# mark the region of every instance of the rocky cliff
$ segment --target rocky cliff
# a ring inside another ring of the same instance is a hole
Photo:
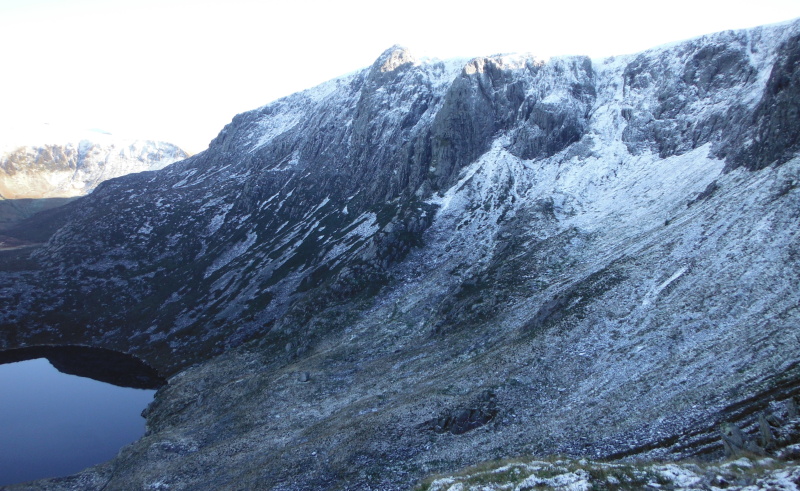
[[[235,117],[204,152],[161,170],[105,181],[87,198],[15,228],[9,235],[52,234],[42,247],[0,256],[0,345],[5,349],[41,345],[89,345],[133,354],[169,379],[147,411],[148,434],[112,461],[69,478],[36,483],[33,488],[405,489],[426,475],[500,457],[555,453],[606,458],[636,455],[665,458],[722,454],[718,423],[752,424],[756,412],[799,392],[800,177],[800,21],[749,30],[724,32],[636,54],[601,60],[503,55],[445,62],[417,60],[403,48],[389,48],[371,67]]]

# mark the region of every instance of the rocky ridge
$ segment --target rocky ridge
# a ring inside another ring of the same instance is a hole
[[[0,347],[86,344],[133,354],[169,379],[147,411],[148,434],[111,461],[68,478],[38,482],[29,487],[42,489],[139,488],[405,489],[429,474],[514,455],[563,453],[571,456],[672,458],[722,455],[718,423],[751,424],[757,412],[800,391],[798,360],[798,262],[800,91],[800,21],[742,31],[728,31],[632,55],[600,60],[504,55],[449,62],[424,62],[395,46],[368,68],[235,117],[204,152],[157,172],[131,175],[103,183],[90,196],[63,209],[58,220],[41,215],[13,231],[22,236],[31,228],[53,231],[49,241],[38,249],[0,256]]]

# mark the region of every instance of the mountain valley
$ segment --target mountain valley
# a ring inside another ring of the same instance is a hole
[[[418,60],[403,47],[390,47],[369,67],[234,117],[205,151],[157,170],[102,181],[90,195],[9,226],[2,234],[34,247],[0,251],[0,350],[89,345],[135,357],[166,381],[146,411],[147,434],[110,461],[74,475],[12,486],[21,489],[410,489],[429,475],[450,473],[486,461],[532,455],[598,459],[715,459],[726,454],[719,425],[732,424],[755,436],[760,416],[792,404],[800,386],[800,20],[747,30],[723,32],[602,61],[578,56],[543,60],[531,55],[499,55],[463,60]]]

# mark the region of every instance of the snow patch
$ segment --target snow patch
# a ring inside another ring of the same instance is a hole
[[[216,259],[212,265],[207,269],[203,278],[207,278],[215,272],[229,264],[232,261],[250,249],[250,248],[257,240],[257,233],[251,230],[244,241],[238,243]]]
[[[227,215],[232,208],[234,204],[230,203],[221,206],[218,212],[211,220],[209,224],[206,229],[206,235],[208,236],[212,235],[217,232],[224,223]]]

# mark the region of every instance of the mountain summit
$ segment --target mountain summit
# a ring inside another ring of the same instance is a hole
[[[800,20],[779,25],[714,34],[632,55],[596,60],[577,56],[541,60],[529,55],[497,55],[465,61],[415,61],[405,50],[393,46],[369,68],[236,116],[204,152],[155,172],[135,174],[104,182],[92,194],[52,216],[35,216],[12,232],[23,235],[31,229],[51,234],[43,246],[0,256],[0,348],[7,349],[43,345],[90,345],[135,355],[169,380],[147,411],[147,435],[109,462],[69,478],[41,483],[51,488],[407,489],[424,476],[488,460],[522,454],[670,458],[722,455],[720,422],[755,431],[757,414],[800,393],[800,356],[797,349],[800,293],[800,157]]]
[[[399,45],[395,45],[384,52],[376,61],[373,65],[374,69],[376,67],[382,72],[388,72],[393,71],[404,65],[417,63],[415,59],[409,50]]]

